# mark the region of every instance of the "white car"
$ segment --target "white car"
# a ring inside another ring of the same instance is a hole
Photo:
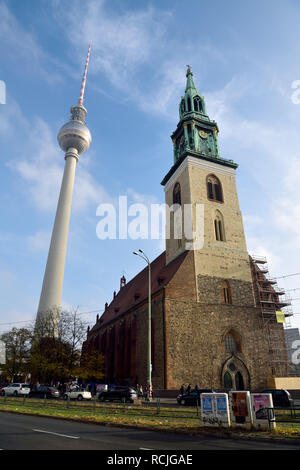
[[[71,399],[76,399],[80,401],[83,400],[91,400],[92,398],[92,396],[90,392],[80,388],[75,388],[68,392],[65,392],[63,396],[64,400]]]
[[[2,391],[2,395],[9,396],[28,396],[30,392],[30,388],[28,384],[22,383],[13,383],[8,386],[3,388]]]

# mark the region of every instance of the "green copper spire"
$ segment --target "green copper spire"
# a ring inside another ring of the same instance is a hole
[[[193,78],[193,74],[190,66],[188,64],[187,66],[187,73],[186,71],[187,82],[185,91],[187,94],[187,92],[196,94],[198,93],[194,84]]]
[[[187,81],[186,83],[185,94],[181,99],[179,107],[179,112],[180,120],[176,130],[172,136],[174,147],[174,164],[185,152],[193,152],[206,158],[219,158],[218,135],[218,127],[215,121],[211,121],[206,111],[204,97],[200,95],[195,86],[191,68],[188,64],[186,74]]]
[[[190,156],[202,160],[213,162],[223,166],[237,168],[238,165],[231,160],[222,158],[220,155],[218,140],[218,126],[216,122],[210,119],[206,111],[204,96],[200,95],[195,86],[191,68],[188,64],[186,74],[187,81],[184,96],[182,96],[179,106],[179,113],[180,119],[176,129],[171,136],[173,143],[174,164],[167,174],[164,178],[161,184],[165,185],[170,178],[181,164],[185,158]]]
[[[189,115],[193,113],[201,116],[202,119],[209,120],[208,116],[206,114],[206,108],[204,100],[204,97],[200,95],[195,86],[193,78],[193,74],[190,66],[187,64],[187,70],[186,74],[187,80],[185,94],[181,101],[179,108],[180,119],[182,119],[185,115]]]

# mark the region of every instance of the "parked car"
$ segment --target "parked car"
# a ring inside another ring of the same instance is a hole
[[[37,386],[32,388],[29,394],[29,397],[42,398],[46,397],[47,398],[59,398],[60,394],[59,390],[53,387],[45,386]]]
[[[92,397],[91,392],[85,390],[81,388],[75,388],[70,391],[64,393],[63,398],[64,400],[71,399],[77,399],[78,401],[85,400],[91,400]]]
[[[105,390],[101,391],[98,395],[98,399],[102,402],[107,401],[122,401],[131,402],[131,403],[136,399],[138,398],[138,394],[135,388],[127,386],[118,386],[116,387],[110,388],[109,390]]]
[[[197,391],[192,391],[188,394],[179,394],[177,397],[177,401],[179,405],[196,406],[200,406],[201,404],[201,394],[204,393],[212,393],[215,391],[211,389],[200,389]]]
[[[265,390],[261,393],[270,393],[272,396],[273,402],[273,406],[276,407],[280,407],[289,408],[293,406],[293,399],[292,399],[290,394],[287,390],[281,389],[267,389],[269,390]]]
[[[28,384],[22,383],[13,383],[3,388],[1,393],[4,397],[4,395],[9,396],[28,396],[30,392],[30,388]]]

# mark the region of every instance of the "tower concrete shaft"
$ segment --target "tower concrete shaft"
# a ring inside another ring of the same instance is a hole
[[[38,317],[42,314],[54,313],[58,315],[61,303],[66,253],[71,209],[72,197],[76,165],[78,158],[78,153],[76,149],[71,148],[66,152],[65,159],[65,165],[62,183],[58,203],[48,256],[43,282],[38,311]]]
[[[83,101],[87,72],[87,68],[89,59],[91,46],[89,46],[88,54],[85,66],[80,96],[77,105],[71,107],[71,116],[68,122],[62,126],[58,134],[58,141],[60,146],[65,153],[65,166],[55,219],[48,256],[37,315],[36,324],[42,323],[44,319],[52,319],[58,322],[61,304],[65,262],[67,246],[73,189],[76,165],[80,155],[88,150],[91,142],[91,134],[85,123],[85,119],[87,112],[83,105]]]

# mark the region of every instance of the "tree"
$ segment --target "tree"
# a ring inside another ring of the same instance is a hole
[[[57,308],[52,310],[40,315],[36,324],[29,329],[21,329],[13,328],[10,332],[3,334],[1,338],[6,346],[6,364],[1,366],[2,374],[13,381],[19,376],[31,373],[33,382],[46,383],[52,384],[58,382],[63,382],[70,379],[79,377],[83,380],[99,380],[103,378],[104,358],[96,349],[86,354],[82,354],[81,349],[86,334],[87,326],[76,309],[68,312],[64,311],[59,314]]]
[[[79,369],[77,371],[78,376],[83,380],[87,380],[91,381],[96,382],[104,378],[104,357],[99,351],[95,349],[84,351],[82,355]]]
[[[2,334],[0,339],[4,342],[6,349],[6,360],[5,364],[1,364],[2,375],[14,382],[19,377],[23,377],[29,373],[30,352],[32,339],[32,332],[30,329],[22,328],[21,329],[13,328],[12,330],[6,333]]]
[[[34,380],[41,382],[63,382],[71,378],[79,377],[83,380],[90,378],[98,379],[103,378],[103,366],[104,360],[100,353],[95,351],[89,359],[85,361],[84,368],[81,359],[81,348],[86,335],[87,323],[83,321],[76,308],[71,311],[62,311],[58,317],[56,308],[39,317],[39,320],[34,329],[34,337],[31,354],[30,366]]]

